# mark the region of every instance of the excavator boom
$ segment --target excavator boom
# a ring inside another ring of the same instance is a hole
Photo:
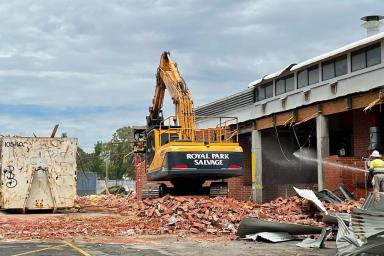
[[[157,77],[156,82],[155,93],[152,101],[152,105],[149,110],[150,112],[147,121],[149,127],[159,125],[163,120],[161,108],[163,104],[165,90],[167,89],[175,106],[175,116],[174,120],[175,124],[185,129],[185,131],[182,135],[182,139],[192,139],[194,126],[195,126],[195,117],[193,109],[193,105],[192,96],[184,80],[178,71],[177,64],[169,58],[170,53],[165,51],[161,54],[160,63],[157,72]]]

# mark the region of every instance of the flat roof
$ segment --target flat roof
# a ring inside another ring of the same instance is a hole
[[[288,66],[282,70],[265,76],[250,83],[249,83],[248,87],[253,87],[263,82],[263,81],[275,78],[279,76],[283,73],[289,71],[294,71],[313,64],[338,55],[348,51],[382,39],[384,36],[384,32],[382,32],[377,34],[360,40],[344,46],[334,50],[320,55],[305,61],[297,64],[292,64]]]

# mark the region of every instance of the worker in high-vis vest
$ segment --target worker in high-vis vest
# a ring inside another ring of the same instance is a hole
[[[373,176],[372,180],[372,184],[374,189],[374,192],[379,192],[381,187],[381,185],[382,181],[384,186],[384,161],[380,158],[382,158],[381,154],[376,150],[374,150],[371,154],[369,158],[374,159],[370,161],[369,171]]]

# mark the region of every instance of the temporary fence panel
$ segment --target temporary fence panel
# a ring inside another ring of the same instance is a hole
[[[96,188],[97,174],[94,172],[88,172],[78,171],[77,176],[77,194],[80,195],[89,195],[96,194]]]

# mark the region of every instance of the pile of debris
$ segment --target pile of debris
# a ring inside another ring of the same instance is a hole
[[[305,248],[322,248],[325,242],[331,233],[336,234],[337,255],[358,255],[366,253],[370,255],[382,255],[384,248],[384,192],[371,194],[364,200],[355,201],[350,198],[345,198],[341,199],[335,195],[330,191],[325,191],[324,194],[310,190],[294,188],[298,195],[312,203],[313,206],[316,206],[324,224],[323,228],[313,224],[308,225],[294,224],[287,222],[267,221],[259,218],[247,217],[241,221],[237,234],[240,238],[251,240],[266,240],[272,242],[281,242],[298,239],[297,235],[317,234],[319,238],[315,239],[308,237],[296,245]],[[322,202],[318,196],[325,196],[329,199],[327,203]]]
[[[365,200],[364,198],[360,198],[360,199],[356,201],[352,200],[346,200],[340,203],[331,203],[323,202],[323,203],[325,207],[329,212],[342,213],[350,213],[354,210],[352,209],[358,208],[362,206]]]
[[[125,195],[94,195],[77,198],[77,212],[52,215],[48,214],[42,215],[32,215],[31,218],[17,217],[13,215],[0,215],[0,235],[5,238],[34,239],[48,238],[57,239],[80,237],[89,237],[105,236],[109,237],[139,235],[180,234],[178,235],[195,234],[213,237],[227,236],[234,239],[241,221],[248,216],[254,217],[261,220],[282,223],[301,224],[317,227],[325,226],[318,214],[306,199],[295,196],[287,198],[278,198],[268,203],[262,204],[240,201],[230,198],[217,198],[211,199],[206,197],[166,196],[162,198],[137,201],[133,196]],[[358,206],[361,202],[345,201],[347,202],[326,204],[327,209],[342,212],[349,212],[353,207]]]
[[[249,216],[271,221],[282,222],[315,226],[325,226],[322,220],[310,206],[308,200],[295,196],[287,198],[278,198],[268,203],[263,204],[259,204],[251,202],[238,201],[232,198],[217,198],[211,199],[202,197],[168,196],[156,199],[146,199],[142,201],[138,201],[131,197],[110,195],[106,196],[92,196],[80,198],[78,202],[79,206],[82,211],[102,211],[118,213],[124,216],[136,216],[140,218],[148,220],[157,228],[162,232],[172,232],[176,230],[185,230],[195,233],[224,234],[235,234],[240,222],[244,217]],[[352,208],[362,204],[358,201],[348,201],[340,203],[330,203],[326,206],[331,210],[339,209],[336,212],[350,212]],[[144,233],[154,233],[150,229],[146,229]]]

